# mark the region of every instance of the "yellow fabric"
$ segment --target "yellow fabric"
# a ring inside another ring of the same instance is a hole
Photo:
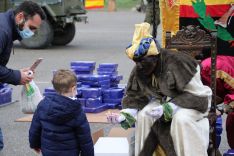
[[[104,7],[104,0],[86,0],[85,3],[85,7],[88,8],[102,7]]]
[[[130,59],[133,59],[134,53],[137,49],[140,43],[143,38],[152,38],[152,35],[150,33],[150,24],[148,23],[143,23],[139,24],[135,24],[135,31],[133,36],[132,45],[132,46],[127,49],[126,48],[126,53]],[[156,43],[155,42],[151,42],[150,48],[149,49],[147,53],[147,56],[154,55],[160,54],[159,53],[159,52],[156,46]]]
[[[234,0],[205,0],[205,4],[208,5],[216,5],[225,4],[229,4],[234,3]],[[191,6],[192,5],[192,1],[196,1],[194,0],[180,0],[180,5],[190,5]]]
[[[166,156],[166,154],[160,145],[158,145],[153,155],[154,156]]]
[[[217,70],[216,73],[216,77],[221,79],[226,83],[233,88],[234,88],[234,78],[227,73],[221,70]]]
[[[187,5],[192,6],[192,1],[196,1],[197,0],[160,0],[160,9],[161,13],[162,29],[163,33],[162,34],[162,47],[165,48],[165,37],[166,31],[172,32],[172,35],[175,35],[179,29],[179,23],[180,9],[180,5]],[[205,0],[205,4],[208,5],[212,5],[229,4],[234,3],[234,0]],[[170,1],[174,2],[173,3],[173,5],[171,7],[169,4]]]
[[[178,0],[165,0],[167,6],[172,7],[177,3],[175,2],[180,0]]]
[[[168,31],[172,32],[172,36],[173,34],[174,36],[179,29],[179,24],[180,6],[180,0],[174,1],[174,5],[171,7],[167,5],[167,0],[161,0],[160,3],[161,18],[162,22],[162,28],[163,32],[162,37],[162,47],[166,48],[165,47],[165,39],[166,31]]]

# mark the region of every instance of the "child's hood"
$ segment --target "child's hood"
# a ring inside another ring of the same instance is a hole
[[[46,96],[44,100],[44,105],[47,105],[47,112],[46,116],[47,120],[48,120],[55,123],[64,123],[69,121],[75,117],[75,116],[80,114],[81,110],[82,109],[80,104],[77,100],[73,100],[67,97],[59,95],[51,95],[47,96]]]

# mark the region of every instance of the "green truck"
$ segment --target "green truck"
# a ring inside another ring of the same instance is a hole
[[[83,0],[31,0],[39,4],[43,9],[47,16],[46,20],[42,22],[42,24],[40,28],[35,34],[32,38],[22,40],[21,43],[25,48],[36,49],[46,48],[48,46],[52,44],[53,45],[61,45],[59,46],[65,45],[71,42],[73,39],[75,35],[76,31],[75,23],[78,22],[87,22],[86,10],[85,9]],[[15,8],[25,0],[0,0],[0,12],[3,12],[11,8]]]

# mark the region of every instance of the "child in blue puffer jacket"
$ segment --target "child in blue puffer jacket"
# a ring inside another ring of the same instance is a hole
[[[80,103],[74,98],[77,94],[77,90],[76,86],[77,80],[76,75],[72,72],[68,70],[58,70],[54,75],[52,82],[53,86],[57,93],[53,95],[49,95],[44,98],[39,104],[34,114],[33,118],[29,132],[29,137],[30,147],[36,151],[38,154],[41,150],[42,156],[94,156],[93,142],[91,137],[89,124]]]

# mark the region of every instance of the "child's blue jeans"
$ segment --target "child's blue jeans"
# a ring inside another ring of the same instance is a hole
[[[2,132],[0,127],[0,150],[2,150],[4,145],[3,142],[3,137]]]

